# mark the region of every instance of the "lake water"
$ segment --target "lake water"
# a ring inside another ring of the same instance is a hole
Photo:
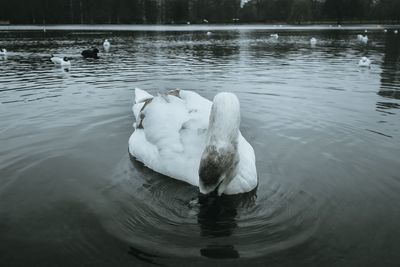
[[[78,266],[82,265],[103,266],[242,266],[247,263],[256,266],[398,266],[400,259],[400,36],[372,26],[368,31],[369,41],[366,46],[355,38],[365,28],[324,28],[200,27],[178,28],[107,29],[62,31],[17,31],[3,26],[0,36],[0,48],[7,47],[8,55],[0,58],[0,266]],[[254,194],[216,199],[199,199],[199,189],[155,173],[129,158],[128,139],[133,130],[132,102],[135,86],[155,93],[177,88],[192,90],[210,99],[219,91],[233,92],[240,98],[242,115],[241,132],[255,149],[259,179],[259,186]],[[69,71],[55,67],[49,59],[51,54],[71,57],[72,66]],[[86,60],[80,57],[80,51],[93,46],[100,48],[100,60]],[[373,61],[370,69],[357,67],[361,56],[367,56]],[[106,38],[111,39],[111,50],[104,52],[101,43]],[[310,47],[310,37],[319,39],[315,47]],[[279,40],[269,37],[272,32],[279,33]]]

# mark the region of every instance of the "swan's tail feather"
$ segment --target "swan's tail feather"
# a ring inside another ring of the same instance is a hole
[[[135,104],[137,104],[145,101],[145,100],[153,98],[153,96],[145,91],[141,89],[137,88],[135,88]]]

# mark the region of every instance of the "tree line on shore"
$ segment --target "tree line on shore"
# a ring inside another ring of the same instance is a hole
[[[347,22],[359,23],[373,21],[391,23],[400,23],[400,0],[0,0],[0,23],[23,24],[101,24],[105,23],[114,24],[160,24],[203,23],[271,23],[276,22],[299,23],[308,23],[329,21],[338,23]]]

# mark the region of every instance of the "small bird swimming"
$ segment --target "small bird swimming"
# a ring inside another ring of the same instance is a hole
[[[364,36],[362,36],[359,38],[360,42],[364,43],[365,44],[369,43],[368,42],[368,36],[366,35]]]
[[[85,58],[90,58],[99,59],[98,55],[97,55],[99,51],[97,48],[91,48],[93,49],[89,49],[82,51],[81,55]]]
[[[57,57],[52,55],[51,59],[50,60],[56,65],[64,67],[68,67],[72,65],[71,64],[68,58],[66,57],[60,58],[62,57]]]
[[[360,60],[358,65],[360,66],[358,67],[366,67],[370,68],[371,62],[371,60],[366,57],[362,57]]]
[[[109,39],[105,39],[104,43],[103,41],[103,46],[105,50],[109,50],[111,45],[109,41],[107,40]]]
[[[317,43],[317,39],[313,37],[313,38],[310,39],[310,42],[311,46],[315,46]]]
[[[279,35],[277,34],[272,34],[269,36],[277,39],[279,38]]]

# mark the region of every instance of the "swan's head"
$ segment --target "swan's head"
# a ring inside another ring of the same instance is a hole
[[[221,195],[236,174],[239,160],[238,149],[238,143],[240,119],[240,106],[238,98],[233,93],[220,93],[215,96],[211,110],[208,129],[206,146],[201,158],[199,170],[199,182],[200,192],[204,194],[208,194],[217,190],[218,194]]]

